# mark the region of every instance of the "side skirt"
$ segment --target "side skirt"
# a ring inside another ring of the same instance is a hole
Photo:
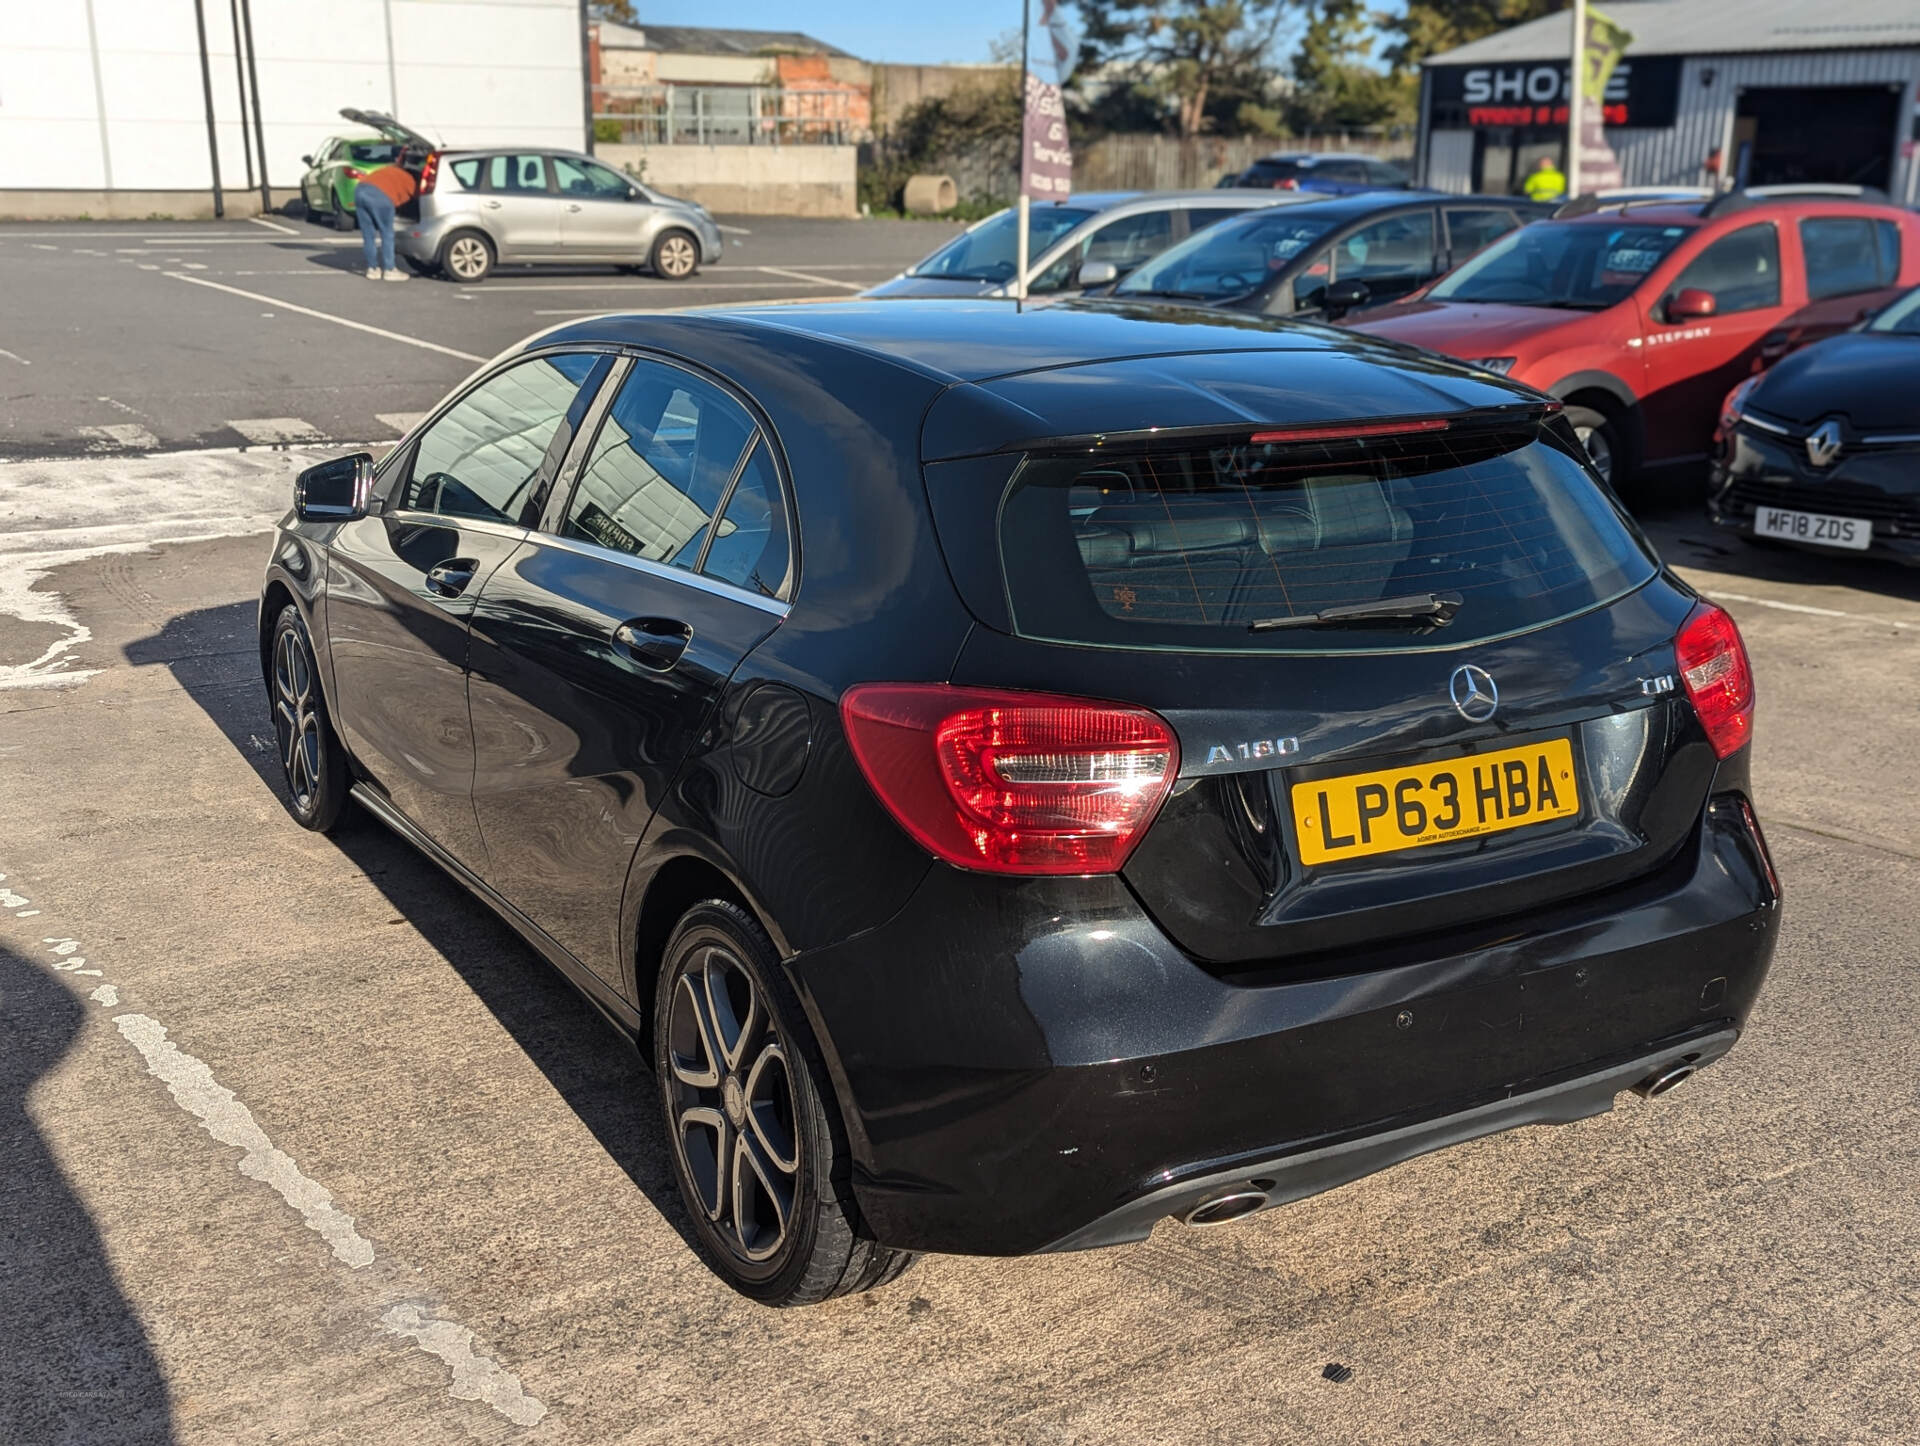
[[[614,993],[567,950],[417,827],[379,793],[364,782],[355,781],[349,794],[370,814],[419,850],[488,906],[546,958],[619,1032],[624,1040],[645,1058],[648,1053],[639,1043],[644,1020],[638,1011]]]

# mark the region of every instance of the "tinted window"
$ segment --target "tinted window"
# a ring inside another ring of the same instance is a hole
[[[537,153],[490,157],[487,163],[488,187],[497,192],[547,192],[545,158]]]
[[[1246,208],[1216,208],[1202,207],[1188,209],[1189,234],[1195,233],[1221,221],[1243,216]]]
[[[1515,227],[1516,219],[1512,213],[1504,210],[1464,209],[1448,208],[1445,213],[1451,253],[1456,265]]]
[[[1337,160],[1319,163],[1310,174],[1314,176],[1342,183],[1364,185],[1369,182],[1369,173],[1365,162],[1350,160]]]
[[[1808,218],[1799,221],[1799,232],[1806,263],[1808,295],[1813,300],[1891,287],[1897,281],[1899,262],[1899,237],[1897,224],[1867,218]]]
[[[1778,240],[1775,226],[1769,223],[1744,228],[1716,241],[1686,266],[1667,294],[1692,287],[1712,293],[1716,301],[1716,314],[1736,313],[1778,305],[1780,300]]]
[[[1256,210],[1193,235],[1141,265],[1118,286],[1116,295],[1155,294],[1206,300],[1221,300],[1255,291],[1332,229],[1334,222],[1288,214],[1300,209],[1291,206]]]
[[[1302,169],[1296,161],[1268,158],[1256,162],[1243,174],[1241,184],[1250,186],[1273,187],[1286,180],[1296,180],[1302,175]]]
[[[731,495],[701,571],[711,576],[770,597],[781,596],[787,572],[789,554],[784,504],[768,446],[763,438],[757,443]]]
[[[452,163],[450,168],[461,185],[469,189],[478,188],[482,162],[479,158],[466,158]]]
[[[561,424],[599,358],[585,354],[567,354],[528,361],[497,374],[473,388],[427,428],[419,440],[398,505],[404,509],[506,523],[524,523],[528,507],[560,458],[550,455]]]
[[[1007,210],[979,224],[911,269],[910,275],[1003,282],[1013,277],[1015,248],[1017,244],[1017,215]],[[1028,256],[1028,265],[1071,231],[1096,213],[1085,209],[1062,206],[1031,207]]]
[[[696,562],[710,516],[719,503],[755,427],[745,410],[717,387],[689,373],[662,364],[636,361],[595,437],[586,466],[570,500],[562,533],[642,558],[690,568]]]
[[[557,186],[562,193],[596,199],[611,199],[625,201],[632,190],[624,177],[604,166],[590,161],[554,156],[553,165]]]
[[[359,165],[382,165],[394,163],[400,159],[404,146],[395,142],[382,140],[350,143],[345,148],[349,159]]]
[[[1434,214],[1430,208],[1388,217],[1357,230],[1332,245],[1335,281],[1386,278],[1423,280],[1433,274],[1435,253]]]
[[[1384,162],[1371,160],[1365,163],[1372,184],[1384,187],[1405,187],[1408,183],[1408,175],[1402,168]]]
[[[1600,605],[1647,581],[1655,566],[1579,462],[1531,429],[1355,444],[1233,444],[1121,456],[1031,459],[1015,477],[1001,513],[1000,540],[1006,583],[1018,631],[1031,637],[1099,645],[1233,650],[1449,647],[1539,625]],[[1452,624],[1431,634],[1381,626],[1253,631],[1253,622],[1427,592],[1458,593],[1463,602]]]
[[[1628,296],[1689,233],[1685,226],[1566,222],[1528,225],[1511,232],[1440,281],[1427,295],[1436,300],[1592,309],[1608,307]]]

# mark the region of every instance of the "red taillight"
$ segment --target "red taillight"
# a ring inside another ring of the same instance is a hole
[[[1446,418],[1424,418],[1418,419],[1373,423],[1351,423],[1323,426],[1304,426],[1256,432],[1249,439],[1251,444],[1282,443],[1379,437],[1447,430],[1450,424]]]
[[[1299,189],[1298,179],[1288,178],[1275,181],[1272,185],[1274,189],[1293,191]]]
[[[1723,609],[1703,602],[1697,606],[1680,629],[1675,646],[1682,684],[1697,713],[1718,758],[1726,758],[1750,741],[1756,690],[1748,657],[1735,623]]]
[[[1121,867],[1166,798],[1179,766],[1178,740],[1164,719],[1142,708],[1057,695],[928,684],[877,683],[854,686],[841,699],[841,716],[853,752],[876,795],[906,831],[940,859],[965,868],[997,873],[1055,875],[1113,872]]]
[[[419,184],[420,193],[425,194],[434,191],[440,159],[439,152],[430,152],[424,162]]]

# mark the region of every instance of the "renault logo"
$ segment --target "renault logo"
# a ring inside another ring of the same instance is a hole
[[[1824,468],[1833,464],[1842,449],[1842,435],[1838,422],[1829,419],[1809,434],[1805,441],[1806,450],[1810,464],[1817,468]]]
[[[1449,691],[1452,702],[1462,716],[1471,722],[1485,722],[1493,716],[1498,706],[1498,689],[1490,674],[1476,665],[1468,664],[1457,668],[1451,677]]]

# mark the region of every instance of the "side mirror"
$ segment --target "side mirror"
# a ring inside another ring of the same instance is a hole
[[[1119,271],[1113,262],[1102,260],[1090,260],[1082,264],[1078,270],[1077,283],[1083,289],[1108,285],[1118,280]]]
[[[306,154],[301,157],[304,164],[311,167],[315,164],[312,154]]]
[[[1714,294],[1703,289],[1690,287],[1679,290],[1669,298],[1666,309],[1667,317],[1671,322],[1709,317],[1717,313],[1717,301]]]
[[[366,516],[373,483],[373,456],[363,452],[320,463],[301,472],[296,479],[294,509],[300,521],[333,522],[352,520]]]
[[[1338,281],[1327,287],[1321,304],[1330,313],[1337,314],[1366,306],[1371,299],[1371,290],[1363,280],[1353,279],[1344,281]]]

